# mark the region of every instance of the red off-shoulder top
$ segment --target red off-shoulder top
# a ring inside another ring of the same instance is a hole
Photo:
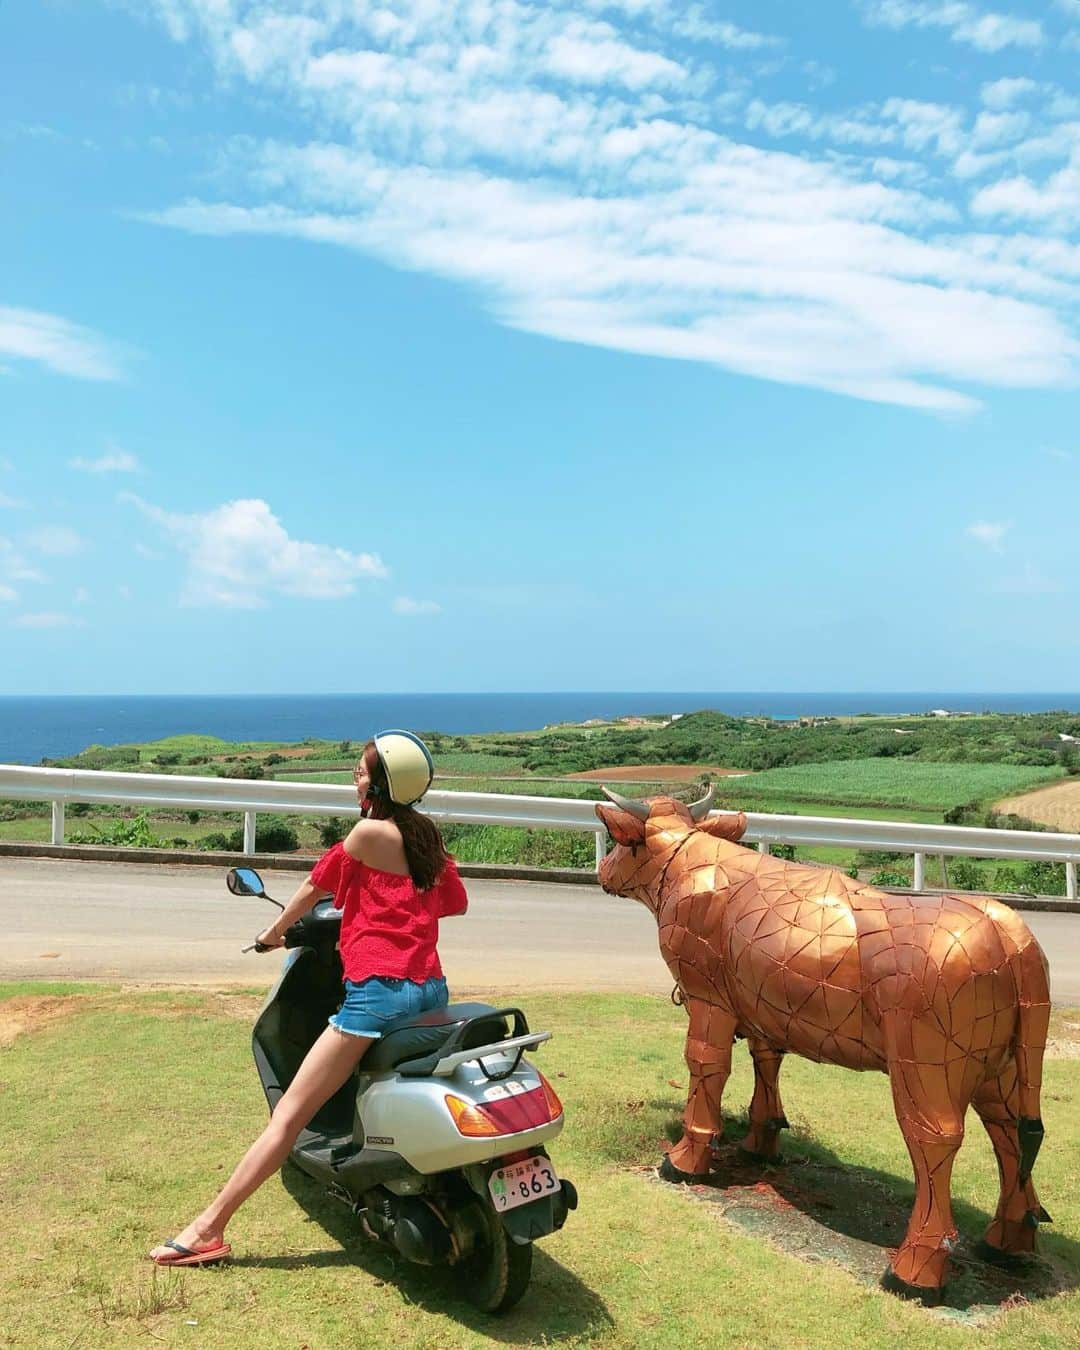
[[[335,906],[343,909],[340,946],[345,978],[356,983],[373,976],[405,979],[418,983],[443,974],[437,951],[438,919],[467,911],[467,896],[454,861],[449,859],[437,883],[427,891],[418,891],[410,878],[371,867],[349,855],[339,842],[323,855],[310,874],[315,886],[333,893]]]

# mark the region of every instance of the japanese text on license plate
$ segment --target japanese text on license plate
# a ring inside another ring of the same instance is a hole
[[[562,1187],[549,1158],[536,1156],[526,1160],[496,1169],[489,1178],[489,1189],[496,1211],[503,1212],[554,1193]]]

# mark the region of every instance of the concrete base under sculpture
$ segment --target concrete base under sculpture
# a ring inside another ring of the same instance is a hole
[[[828,868],[787,862],[738,845],[747,819],[741,814],[707,818],[711,796],[690,808],[668,797],[637,803],[608,793],[614,805],[596,808],[616,844],[600,865],[604,889],[642,901],[657,918],[661,952],[678,985],[690,1020],[685,1053],[691,1079],[682,1137],[664,1160],[662,1175],[677,1181],[697,1181],[709,1174],[711,1141],[721,1125],[721,1101],[736,1036],[745,1037],[754,1063],[755,1083],[744,1150],[765,1160],[775,1156],[785,1119],[778,1081],[784,1053],[889,1075],[897,1118],[915,1169],[916,1195],[909,1226],[884,1281],[895,1293],[933,1303],[946,1280],[957,1235],[951,1212],[950,1177],[969,1105],[978,1113],[995,1149],[1001,1182],[998,1210],[983,1238],[985,1253],[1000,1260],[1033,1252],[1037,1225],[1048,1220],[1030,1178],[1043,1133],[1039,1103],[1042,1062],[1050,1010],[1046,959],[1024,922],[1003,903],[975,896],[891,896]]]

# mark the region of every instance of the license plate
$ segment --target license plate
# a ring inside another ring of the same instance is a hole
[[[493,1203],[497,1212],[504,1212],[554,1193],[562,1187],[550,1159],[542,1156],[536,1156],[524,1161],[497,1168],[490,1177],[488,1184]]]

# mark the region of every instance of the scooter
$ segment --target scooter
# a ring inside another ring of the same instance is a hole
[[[533,1242],[561,1228],[578,1200],[573,1183],[558,1176],[545,1147],[563,1129],[563,1105],[547,1080],[524,1056],[551,1037],[550,1031],[530,1032],[522,1010],[479,1003],[461,1003],[393,1022],[365,1053],[353,1077],[325,1104],[299,1136],[290,1160],[353,1210],[365,1235],[424,1266],[450,1265],[461,1274],[463,1292],[476,1307],[491,1313],[505,1312],[519,1301],[530,1282]],[[324,899],[285,932],[286,960],[253,1028],[253,1053],[270,1111],[283,1095],[309,1049],[343,1000],[343,973],[338,946],[341,912]],[[240,867],[229,871],[226,884],[232,893],[271,899],[255,869]],[[256,943],[244,950],[268,950]]]

